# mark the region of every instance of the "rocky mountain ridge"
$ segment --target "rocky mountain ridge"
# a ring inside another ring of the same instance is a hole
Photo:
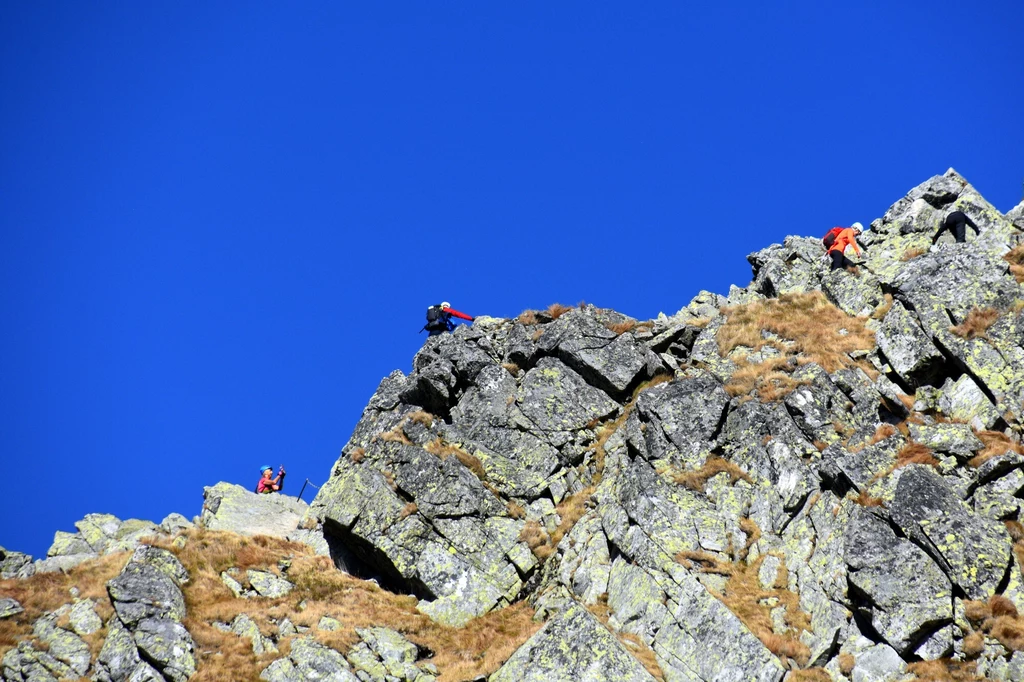
[[[46,560],[0,552],[0,643],[3,680],[47,680],[76,675],[98,680],[154,679],[379,680],[651,680],[698,682],[809,680],[1024,680],[1024,563],[1022,414],[1024,398],[1024,203],[1003,215],[952,169],[912,189],[864,232],[864,261],[852,271],[829,271],[819,239],[792,237],[748,256],[754,279],[722,296],[703,291],[678,313],[643,322],[593,305],[527,312],[515,319],[483,318],[425,342],[408,375],[397,370],[380,383],[326,482],[309,507],[278,495],[260,497],[224,483],[209,489],[197,527],[177,516],[155,524],[90,514],[73,533],[58,533]],[[955,207],[970,215],[982,232],[964,244],[931,240],[941,216]],[[29,583],[79,591],[26,604]],[[84,629],[71,618],[93,610]]]

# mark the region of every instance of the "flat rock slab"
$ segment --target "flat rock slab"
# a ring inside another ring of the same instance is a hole
[[[16,600],[12,598],[4,598],[0,600],[0,619],[8,618],[24,611],[20,603]]]
[[[222,482],[204,489],[204,503],[201,518],[202,525],[209,529],[235,532],[245,535],[264,535],[283,537],[296,530],[308,508],[306,503],[287,495],[276,493],[258,495],[238,485]]]
[[[550,621],[511,656],[501,668],[490,677],[490,682],[653,682],[654,678],[645,669],[598,620],[582,607],[574,605]]]
[[[867,597],[868,614],[874,627],[896,651],[906,654],[921,635],[953,620],[952,587],[948,578],[927,554],[908,540],[898,538],[888,523],[865,508],[856,508],[846,534],[846,558],[851,586]]]
[[[290,582],[273,574],[268,572],[250,569],[246,573],[248,579],[253,588],[259,596],[271,598],[276,598],[284,596],[294,589],[294,585]]]
[[[260,679],[269,682],[304,682],[308,680],[316,680],[324,682],[360,682],[359,678],[353,673],[348,663],[340,653],[323,645],[308,637],[296,638],[292,643],[289,657],[276,660],[261,673]]]
[[[1000,523],[980,516],[968,507],[931,467],[923,465],[911,465],[901,474],[891,509],[892,518],[908,536],[931,556],[947,574],[953,583],[959,586],[970,599],[986,599],[992,596],[1004,576],[1011,557],[1012,542],[1005,529]]]

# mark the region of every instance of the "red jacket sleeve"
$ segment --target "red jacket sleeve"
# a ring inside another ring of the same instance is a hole
[[[456,310],[449,307],[444,311],[458,318],[470,321],[472,321],[474,318],[466,314]]]

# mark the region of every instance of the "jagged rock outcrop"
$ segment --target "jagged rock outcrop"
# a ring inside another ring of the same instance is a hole
[[[198,531],[177,514],[158,524],[93,514],[57,536],[43,561],[0,549],[0,579],[17,580],[50,570],[65,576],[115,552],[133,552],[101,596],[78,597],[47,613],[26,613],[29,601],[0,598],[0,617],[28,633],[2,656],[2,679],[186,680],[202,665],[195,641],[238,641],[262,679],[272,682],[310,679],[427,682],[450,678],[424,633],[485,632],[496,612],[540,620],[476,680],[663,680],[667,682],[929,680],[936,669],[1012,681],[1024,676],[1024,448],[1021,444],[1024,398],[1024,203],[1003,216],[952,170],[911,189],[864,233],[865,256],[856,271],[830,271],[818,238],[792,237],[750,255],[752,282],[723,296],[703,291],[677,313],[646,322],[592,306],[531,311],[515,319],[486,318],[425,341],[408,375],[396,370],[382,381],[310,507],[285,495],[258,495],[224,482],[207,489]],[[931,244],[939,219],[954,207],[968,213],[982,232],[957,245],[948,234]],[[391,590],[402,626],[345,609],[352,603],[373,604]],[[291,570],[297,545],[284,541],[274,561],[259,562],[274,537],[306,544],[325,557],[304,553],[302,570]],[[241,558],[216,555],[217,531],[246,535]],[[213,601],[202,636],[188,630],[199,593]],[[184,598],[195,583],[174,552],[201,573],[202,588]],[[341,571],[366,580],[334,583]],[[139,545],[147,537],[175,551]],[[209,561],[188,553],[213,551]]]

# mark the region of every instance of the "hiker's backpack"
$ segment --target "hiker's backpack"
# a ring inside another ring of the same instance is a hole
[[[427,310],[426,317],[427,323],[425,328],[429,330],[442,328],[447,328],[447,322],[448,314],[444,312],[440,305],[432,305]]]
[[[839,234],[844,228],[840,227],[834,227],[823,237],[822,241],[824,246],[827,250],[831,248]]]

